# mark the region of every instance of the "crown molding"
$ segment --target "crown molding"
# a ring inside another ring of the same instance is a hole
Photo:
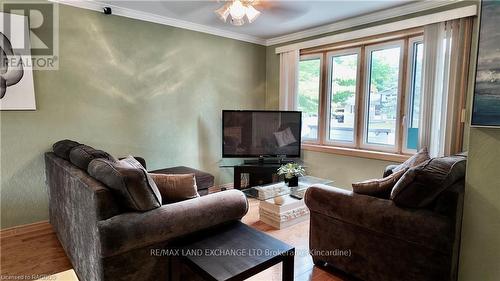
[[[397,21],[355,30],[322,37],[318,38],[282,46],[275,48],[275,53],[280,53],[303,49],[356,39],[407,29],[424,26],[430,24],[466,17],[477,15],[477,4],[458,8],[450,9],[443,11],[409,18]]]
[[[258,37],[225,30],[204,25],[154,14],[121,7],[91,0],[48,0],[52,2],[95,11],[102,12],[104,7],[111,7],[114,15],[175,27],[214,35],[265,46],[269,46],[307,38],[358,26],[385,19],[397,17],[454,4],[464,0],[450,1],[421,1],[359,16],[353,17],[330,24],[309,29],[277,37],[266,39]]]
[[[346,29],[378,21],[382,19],[388,19],[433,9],[453,4],[464,0],[460,0],[456,1],[422,1],[404,5],[359,16],[353,17],[330,24],[317,27],[277,37],[271,38],[266,40],[266,46],[270,46],[274,45],[307,38],[319,35]]]
[[[266,46],[266,40],[258,37],[228,31],[208,26],[177,19],[157,15],[150,13],[135,10],[98,2],[91,0],[48,0],[52,2],[85,9],[102,12],[104,7],[112,7],[112,14],[129,18],[180,28],[200,32],[228,38],[260,45]]]

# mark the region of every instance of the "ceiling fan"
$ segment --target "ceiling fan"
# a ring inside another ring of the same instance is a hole
[[[225,1],[226,3],[221,7],[215,11],[218,17],[225,22],[229,21],[232,25],[240,26],[245,24],[245,17],[250,24],[262,13],[256,9],[255,9],[253,0],[234,0],[230,1]]]
[[[293,6],[288,6],[278,1],[248,0],[218,0],[218,2],[224,2],[224,5],[214,11],[217,16],[223,21],[236,26],[243,26],[246,22],[250,23],[254,22],[264,10],[275,16],[279,16],[287,18],[293,17],[296,15],[300,15],[307,12],[308,7],[304,7],[303,3],[298,3]]]

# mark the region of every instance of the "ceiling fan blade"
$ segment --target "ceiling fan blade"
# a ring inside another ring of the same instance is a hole
[[[271,14],[275,16],[284,17],[291,17],[291,18],[300,16],[306,14],[310,9],[310,5],[307,5],[307,3],[299,1],[272,1],[254,0],[253,4],[256,9],[264,13]]]

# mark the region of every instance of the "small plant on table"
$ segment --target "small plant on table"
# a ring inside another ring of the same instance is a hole
[[[284,175],[285,179],[285,182],[287,182],[289,187],[294,187],[298,186],[298,177],[306,175],[305,174],[305,170],[301,165],[292,162],[281,166],[278,170],[278,175]]]

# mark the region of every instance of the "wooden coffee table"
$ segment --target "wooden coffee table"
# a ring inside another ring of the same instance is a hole
[[[294,258],[295,248],[260,231],[254,229],[240,222],[235,223],[225,226],[199,240],[190,243],[179,248],[181,255],[172,259],[172,278],[174,281],[181,280],[189,280],[182,276],[180,270],[174,270],[182,264],[186,265],[199,276],[205,280],[244,280],[282,261],[282,280],[287,281],[292,281],[294,278]]]

